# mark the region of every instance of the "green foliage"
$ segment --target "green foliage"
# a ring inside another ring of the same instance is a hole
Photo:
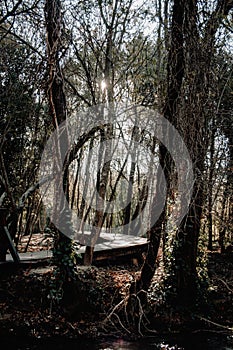
[[[75,251],[73,243],[71,240],[60,233],[60,236],[58,240],[55,244],[55,246],[53,250],[53,260],[61,274],[63,280],[70,280],[74,279],[75,275],[75,269],[77,252]]]
[[[50,290],[48,298],[51,300],[51,305],[54,303],[59,304],[63,298],[64,290],[64,284],[70,282],[75,281],[76,277],[76,259],[78,255],[77,251],[75,247],[74,242],[59,232],[59,236],[56,241],[54,246],[53,253],[53,261],[55,265],[53,272],[53,275],[50,282]],[[57,236],[58,234],[57,232],[53,233]]]
[[[37,58],[28,48],[19,44],[11,35],[0,41],[0,74],[1,78],[0,85],[0,127],[1,149],[2,154],[6,171],[10,185],[13,190],[16,201],[35,180],[36,172],[40,158],[46,133],[48,132],[46,111],[40,100],[43,93],[38,90],[41,77],[37,76]],[[0,188],[0,194],[6,189]]]
[[[208,265],[207,244],[207,240],[204,234],[202,233],[201,232],[199,239],[198,245],[197,260],[197,295],[196,306],[199,307],[205,306],[207,305],[209,301],[209,297],[210,281],[208,273]]]
[[[159,279],[159,281],[153,283],[150,293],[150,298],[153,303],[165,305],[170,308],[178,309],[182,308],[182,305],[177,298],[183,283],[179,284],[179,279],[178,277],[183,270],[188,270],[184,259],[177,253],[183,244],[182,240],[174,239],[176,233],[171,229],[164,241],[164,258],[162,266],[163,270],[163,277]],[[202,234],[199,239],[197,258],[197,267],[196,265],[197,274],[195,275],[186,271],[186,275],[193,279],[192,283],[196,288],[196,292],[193,296],[193,302],[188,307],[193,310],[208,305],[209,287],[208,265],[207,246],[206,237]]]
[[[106,303],[106,298],[108,294],[105,288],[106,281],[97,273],[97,269],[94,267],[90,267],[82,269],[82,268],[77,271],[77,275],[76,280],[77,281],[76,286],[79,290],[79,292],[82,296],[84,302],[85,302],[87,309],[96,311],[98,310],[102,312],[104,311],[105,301]]]

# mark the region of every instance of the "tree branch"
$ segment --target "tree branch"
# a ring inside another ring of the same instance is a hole
[[[0,19],[0,24],[4,23],[8,17],[10,17],[14,16],[16,11],[23,1],[24,0],[19,0],[12,9],[13,10],[8,11],[8,9],[6,15],[4,16]]]
[[[31,193],[32,193],[42,185],[53,178],[52,177],[51,175],[48,176],[40,180],[35,184],[28,188],[26,192],[19,198],[19,202],[18,207],[19,210],[23,208],[25,203],[25,202]]]
[[[5,192],[1,195],[0,200],[0,207],[2,207],[4,201],[7,195],[7,193]]]
[[[4,31],[7,34],[9,34],[13,36],[28,47],[34,52],[38,54],[40,57],[44,59],[44,57],[38,50],[25,40],[15,33],[8,29],[3,27],[4,26],[0,26],[0,30]]]
[[[16,205],[11,188],[8,177],[2,152],[0,152],[0,166],[2,173],[1,180],[4,186],[9,198],[13,209],[16,209]]]
[[[89,106],[91,106],[91,104],[84,96],[80,94],[76,88],[68,79],[64,77],[64,81],[70,86],[75,94],[84,102]]]

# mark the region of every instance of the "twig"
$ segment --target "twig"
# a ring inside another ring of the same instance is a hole
[[[139,307],[139,318],[138,327],[138,331],[141,336],[143,336],[142,332],[141,331],[141,327],[142,319],[144,314],[142,305],[141,304],[140,298],[137,296],[138,303]]]
[[[217,277],[216,279],[222,282],[228,290],[232,293],[233,293],[233,291],[228,285],[225,281],[220,278]]]
[[[104,321],[104,323],[108,320],[110,320],[112,315],[116,313],[115,312],[125,301],[125,299],[122,300],[122,301],[115,306],[111,312],[106,318]]]
[[[216,326],[227,330],[233,332],[233,327],[228,327],[217,323],[205,318],[201,316],[196,315],[197,319],[198,317],[199,319],[211,324],[215,325]]]
[[[103,327],[105,323],[106,324],[107,321],[110,321],[112,325],[116,328],[116,326],[112,320],[112,316],[115,316],[117,319],[121,327],[129,334],[131,334],[131,333],[123,324],[120,319],[120,318],[115,311],[116,311],[124,304],[125,306],[127,299],[128,301],[128,295],[127,297],[120,301],[113,309],[110,313],[105,319],[103,322]]]
[[[19,198],[19,202],[18,207],[19,209],[23,209],[25,202],[31,193],[32,193],[36,190],[41,186],[53,178],[51,175],[50,175],[43,178],[41,179],[36,183],[28,188],[24,194]]]
[[[73,323],[67,322],[67,323],[73,330],[77,330],[76,329],[72,324]]]
[[[150,333],[157,334],[158,334],[158,331],[154,330],[148,328],[142,320],[142,323],[146,331]],[[145,318],[145,315],[144,316]]]
[[[121,327],[129,334],[131,334],[131,333],[122,323],[119,316],[115,313],[113,315],[116,317]]]
[[[226,330],[218,330],[214,329],[216,330],[210,329],[196,329],[198,330],[194,330],[193,329],[192,334],[199,333],[199,332],[202,333],[204,332],[218,334],[226,334]]]

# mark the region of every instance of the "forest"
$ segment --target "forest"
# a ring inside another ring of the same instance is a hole
[[[30,338],[40,338],[52,336],[97,338],[112,334],[116,339],[138,339],[145,336],[166,333],[210,331],[232,338],[233,332],[233,114],[233,0],[227,0],[72,0],[3,0],[0,5],[0,329],[0,336],[9,340],[12,335]],[[157,349],[184,349],[180,347],[162,346]],[[110,349],[132,349],[118,344]],[[216,345],[210,349],[227,349]]]

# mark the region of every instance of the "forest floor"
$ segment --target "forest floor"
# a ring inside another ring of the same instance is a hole
[[[128,333],[117,314],[117,308],[114,312],[114,307],[127,297],[131,282],[136,279],[140,272],[140,267],[132,263],[118,266],[93,267],[89,268],[81,267],[77,269],[77,281],[76,290],[64,296],[63,302],[58,303],[51,283],[54,275],[54,265],[20,267],[16,268],[11,265],[0,270],[0,336],[5,338],[15,336],[41,338],[55,336],[63,336],[72,338],[81,337],[97,337],[111,334],[117,336]],[[196,319],[190,329],[197,332],[200,328],[229,333],[233,326],[233,253],[223,254],[217,252],[208,254],[208,271],[210,280],[209,311],[203,310],[197,315],[189,315],[187,320]],[[184,326],[178,314],[170,311],[165,313],[159,297],[154,296],[151,300],[152,307],[154,311],[152,324],[147,327],[159,332],[167,330],[177,332]],[[153,283],[158,285],[162,275],[162,267],[159,267]]]

